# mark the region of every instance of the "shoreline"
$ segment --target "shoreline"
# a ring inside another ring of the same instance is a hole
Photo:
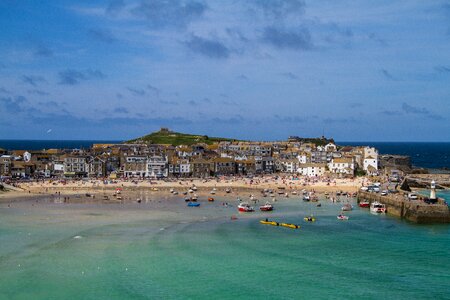
[[[169,196],[176,196],[171,193],[172,189],[178,192],[178,198],[186,197],[182,194],[187,191],[192,187],[197,187],[195,193],[201,197],[208,197],[221,196],[246,197],[252,194],[260,196],[262,191],[267,190],[272,190],[277,197],[284,197],[286,192],[290,197],[295,195],[291,193],[296,191],[299,196],[303,190],[319,194],[328,193],[344,192],[353,193],[358,191],[361,186],[368,184],[368,179],[364,177],[352,179],[317,179],[303,178],[297,179],[278,177],[264,177],[253,180],[249,179],[236,178],[208,180],[196,179],[171,181],[125,180],[120,180],[110,181],[106,184],[101,180],[79,181],[55,181],[49,180],[37,182],[19,183],[20,190],[11,190],[0,193],[0,202],[8,201],[13,198],[24,198],[40,196],[63,196],[84,195],[89,194],[101,197],[106,195],[111,197],[117,189],[121,189],[124,194],[129,193],[140,193],[144,192],[159,197]],[[215,194],[210,193],[215,189]],[[229,194],[225,191],[229,189]]]
[[[4,198],[13,194],[25,196],[29,196],[46,194],[51,195],[57,193],[69,195],[83,193],[103,193],[112,192],[118,189],[125,191],[148,191],[154,193],[158,192],[160,193],[169,192],[172,188],[181,195],[192,187],[197,187],[196,194],[211,195],[211,191],[215,189],[217,194],[228,194],[224,191],[230,188],[232,194],[252,192],[260,192],[266,189],[272,189],[276,194],[279,190],[290,194],[293,190],[299,192],[303,190],[323,193],[327,192],[331,193],[336,192],[357,192],[359,188],[369,182],[367,178],[322,180],[318,179],[310,179],[306,178],[294,179],[265,177],[254,180],[245,179],[228,179],[206,180],[197,179],[187,180],[168,181],[128,180],[124,181],[120,180],[111,181],[106,184],[101,180],[79,181],[55,181],[49,180],[38,182],[20,183],[19,186],[22,191],[8,191],[0,194],[0,198]]]

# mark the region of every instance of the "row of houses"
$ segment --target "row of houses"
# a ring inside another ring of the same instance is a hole
[[[17,150],[13,151],[0,150],[0,175],[15,177],[139,177],[156,178],[179,177],[205,177],[227,175],[243,175],[273,173],[289,173],[307,176],[321,176],[327,174],[336,174],[340,176],[354,176],[356,171],[360,171],[370,175],[378,175],[378,152],[375,148],[367,147],[339,147],[333,143],[317,146],[313,144],[289,140],[285,142],[222,142],[210,145],[204,144],[174,146],[170,145],[140,144],[95,144],[89,149],[55,149],[36,151]]]

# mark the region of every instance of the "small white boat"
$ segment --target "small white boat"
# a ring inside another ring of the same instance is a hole
[[[211,189],[210,194],[214,195],[216,193],[215,190],[212,190]]]
[[[349,218],[349,217],[342,214],[341,214],[337,216],[337,219],[340,220],[348,220]]]
[[[263,211],[272,211],[274,207],[268,202],[266,202],[266,204],[262,206],[260,206],[260,210]]]
[[[387,211],[386,207],[385,205],[380,203],[376,201],[374,202],[372,202],[370,207],[370,211],[374,213],[386,213]]]

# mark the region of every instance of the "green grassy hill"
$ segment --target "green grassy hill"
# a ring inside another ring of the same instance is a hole
[[[128,141],[125,143],[136,143],[159,144],[170,144],[175,146],[182,145],[191,145],[199,143],[204,143],[210,145],[222,141],[239,141],[241,140],[234,139],[215,137],[209,137],[205,135],[200,135],[188,134],[170,131],[164,128],[159,131],[154,132],[145,136]],[[333,140],[324,138],[298,138],[300,142],[307,143],[314,143],[317,145],[324,145]]]
[[[155,144],[170,144],[175,146],[182,145],[191,145],[199,143],[211,144],[222,141],[236,141],[232,139],[213,137],[209,137],[205,135],[197,135],[181,133],[164,130],[161,130],[144,136],[133,140],[127,141],[127,143],[132,143],[141,142]]]

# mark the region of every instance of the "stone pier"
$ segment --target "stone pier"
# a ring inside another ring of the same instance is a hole
[[[438,199],[437,204],[428,204],[423,201],[425,198],[418,194],[419,200],[408,200],[402,193],[396,194],[389,194],[385,196],[381,196],[380,194],[363,191],[359,191],[357,197],[358,203],[362,200],[367,200],[371,203],[377,201],[386,205],[388,215],[389,214],[413,222],[422,224],[439,223],[450,223],[450,211],[448,206],[443,199]]]

